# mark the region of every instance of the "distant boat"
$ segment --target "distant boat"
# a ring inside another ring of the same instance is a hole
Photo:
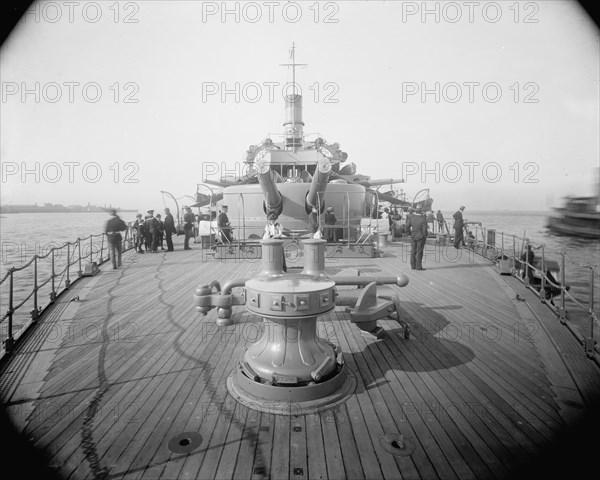
[[[555,215],[548,218],[547,228],[558,234],[575,236],[587,238],[600,238],[600,198],[597,196],[584,196],[582,197],[567,197],[564,206],[555,208]]]

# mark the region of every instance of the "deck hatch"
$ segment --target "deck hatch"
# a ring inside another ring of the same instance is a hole
[[[413,454],[415,450],[415,444],[412,438],[401,434],[393,433],[380,436],[380,444],[387,452],[397,456],[409,456]]]
[[[169,440],[167,447],[170,452],[177,454],[186,454],[198,448],[202,443],[202,436],[197,432],[182,432]]]

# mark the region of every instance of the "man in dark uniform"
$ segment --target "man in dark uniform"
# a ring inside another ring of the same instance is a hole
[[[158,222],[154,216],[154,210],[148,210],[148,214],[147,218],[145,222],[148,233],[149,231],[150,243],[150,250],[153,252],[157,252],[158,242],[158,234],[159,226]]]
[[[145,247],[146,237],[146,230],[145,223],[143,218],[140,218],[137,222],[137,249],[138,253],[144,253],[145,249],[142,248]]]
[[[161,214],[157,214],[155,218],[156,218],[157,223],[158,227],[158,233],[157,248],[159,245],[161,250],[165,250],[163,245],[164,237],[164,223],[161,218]]]
[[[324,218],[325,225],[327,225],[326,230],[326,241],[330,243],[337,242],[337,228],[333,227],[337,223],[337,219],[335,215],[333,206],[329,206],[326,211]]]
[[[412,270],[425,270],[422,266],[422,261],[426,239],[428,234],[427,223],[426,218],[423,214],[422,207],[420,206],[416,208],[416,212],[408,218],[406,223],[407,233],[411,239],[411,249],[410,262]]]
[[[136,215],[136,219],[132,226],[132,232],[134,247],[136,251],[138,250],[139,238],[138,234],[138,230],[139,224],[142,219],[142,215],[143,214],[139,213]]]
[[[224,243],[232,243],[233,239],[231,233],[231,229],[229,220],[227,215],[228,209],[227,205],[222,205],[222,210],[217,219],[217,223],[223,237]]]
[[[184,226],[183,226],[185,234],[184,243],[184,250],[190,250],[191,248],[189,245],[189,240],[192,235],[194,225],[195,217],[192,211],[191,207],[186,207],[186,212],[183,219],[184,221]]]
[[[463,231],[464,226],[463,213],[465,206],[461,206],[458,211],[453,214],[455,235],[454,236],[454,247],[459,249],[461,244],[465,246]]]
[[[441,210],[438,210],[436,215],[436,219],[438,223],[438,229],[441,234],[443,232],[444,224],[444,218],[442,213]]]
[[[173,243],[172,239],[172,235],[176,233],[175,225],[174,223],[174,219],[171,213],[169,208],[165,208],[164,213],[165,211],[165,219],[163,223],[164,225],[164,231],[166,238],[167,247],[167,251],[174,251]]]
[[[105,232],[107,236],[111,261],[112,261],[113,269],[122,266],[122,261],[121,257],[122,253],[122,237],[120,232],[124,231],[128,228],[125,223],[117,214],[116,210],[113,209],[108,212],[112,216],[107,222],[105,228]]]

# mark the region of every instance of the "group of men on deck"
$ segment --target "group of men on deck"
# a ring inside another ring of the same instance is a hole
[[[425,244],[428,234],[428,224],[433,222],[433,216],[432,211],[429,217],[425,215],[421,206],[419,206],[413,211],[410,209],[406,220],[405,231],[411,239],[411,247],[410,264],[412,270],[425,270],[422,265],[422,261]],[[458,249],[466,245],[463,233],[464,225],[463,212],[466,206],[461,206],[453,215],[454,223],[453,227],[455,232],[453,246]],[[438,210],[437,220],[440,232],[444,224],[443,214]]]
[[[143,219],[141,214],[137,214],[136,219],[132,227],[136,251],[139,253],[156,253],[160,244],[160,250],[165,250],[163,243],[166,237],[167,251],[174,251],[172,239],[172,235],[176,233],[176,231],[173,217],[168,208],[165,208],[165,220],[163,221],[160,214],[154,215],[154,210],[148,210],[146,215]]]
[[[163,241],[166,237],[167,251],[174,251],[172,237],[176,230],[173,217],[169,209],[165,207],[165,218],[163,222],[160,214],[154,215],[154,210],[148,210],[145,219],[138,213],[133,229],[135,246],[137,253],[152,252],[158,252],[158,245],[164,251]],[[422,205],[410,210],[406,218],[405,232],[411,239],[411,249],[410,264],[412,270],[425,270],[422,265],[425,243],[428,236],[428,224],[432,222],[432,214],[428,216],[423,213]],[[122,232],[127,229],[127,225],[118,216],[115,209],[110,212],[112,218],[107,222],[105,228],[110,248],[110,255],[114,268],[121,266]],[[228,209],[227,205],[222,205],[217,221],[221,239],[225,243],[233,242],[231,225],[228,218]],[[454,247],[459,249],[461,245],[465,246],[465,240],[463,234],[464,223],[463,214],[465,206],[461,206],[453,215],[454,221]],[[191,207],[185,207],[183,230],[185,234],[184,245],[184,250],[190,250],[189,241],[194,234],[194,226],[196,218],[192,211]],[[334,242],[338,240],[337,230],[334,226],[337,222],[333,207],[329,206],[325,213],[326,237],[327,242]],[[281,238],[284,229],[276,222],[277,216],[270,214],[265,229],[265,238]],[[313,207],[308,218],[308,232],[315,238],[321,238],[317,209]],[[444,223],[443,216],[438,209],[437,219],[440,231]]]
[[[163,242],[166,237],[167,248],[166,251],[174,251],[172,237],[176,232],[173,216],[168,208],[165,208],[165,219],[163,222],[160,214],[154,215],[154,210],[148,210],[144,219],[141,214],[137,214],[136,219],[132,226],[133,239],[135,248],[138,253],[150,252],[154,253],[158,251],[158,245],[164,251]],[[106,223],[105,228],[109,246],[109,254],[114,270],[122,265],[122,248],[123,238],[121,232],[126,231],[128,227],[126,223],[118,216],[116,209],[110,209],[109,213],[111,217]]]

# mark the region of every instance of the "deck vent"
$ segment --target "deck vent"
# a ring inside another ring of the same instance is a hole
[[[415,450],[415,444],[411,437],[395,433],[393,434],[380,435],[380,444],[387,452],[397,456],[409,456],[413,454]]]
[[[196,449],[201,445],[202,441],[202,437],[199,433],[195,432],[183,432],[170,439],[167,446],[168,450],[176,454],[186,454]]]

